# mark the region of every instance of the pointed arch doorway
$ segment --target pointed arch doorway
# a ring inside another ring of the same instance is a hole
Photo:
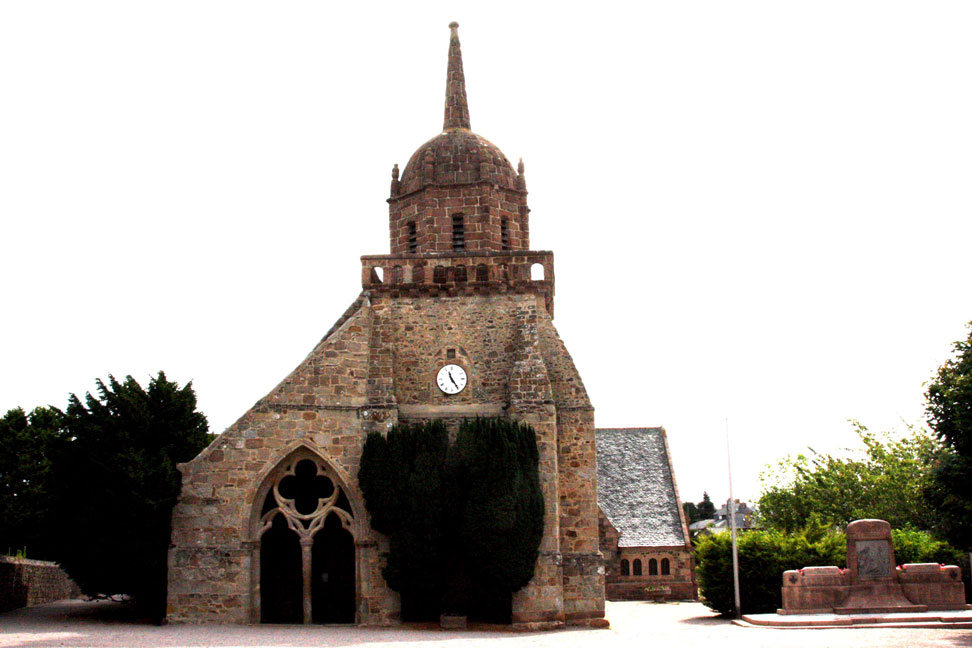
[[[268,477],[258,524],[259,544],[259,618],[261,623],[355,623],[355,544],[352,508],[346,492],[325,460],[309,452],[298,452],[282,462]]]

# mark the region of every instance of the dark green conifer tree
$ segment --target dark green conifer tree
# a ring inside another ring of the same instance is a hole
[[[468,419],[461,424],[455,443],[451,471],[454,487],[450,489],[457,501],[453,504],[457,559],[469,598],[466,602],[470,615],[492,621],[509,621],[511,594],[526,585],[533,576],[543,530],[544,503],[539,481],[539,458],[534,431],[531,427],[500,419]]]
[[[166,565],[171,528],[171,513],[180,492],[181,478],[175,464],[190,460],[211,440],[205,416],[196,410],[196,397],[190,383],[181,387],[160,373],[150,381],[147,391],[129,375],[122,383],[110,376],[107,384],[97,380],[97,396],[87,394],[84,402],[72,394],[62,420],[63,433],[52,446],[51,517],[57,529],[56,558],[87,595],[131,594],[145,614],[158,621],[165,617]]]
[[[469,615],[489,620],[509,620],[511,594],[528,583],[533,575],[543,531],[544,504],[539,482],[538,453],[533,428],[506,420],[475,419],[462,422],[454,444],[450,447],[447,430],[441,422],[394,426],[385,436],[373,432],[366,440],[358,476],[373,528],[389,537],[390,549],[383,575],[391,588],[402,593],[403,619],[433,619],[441,612]]]
[[[448,447],[448,431],[441,422],[433,421],[414,425],[395,425],[386,435],[371,433],[366,439],[358,476],[373,528],[389,537],[390,549],[382,575],[392,589],[402,594],[403,618],[411,621],[437,617],[441,606],[445,558],[443,484]]]

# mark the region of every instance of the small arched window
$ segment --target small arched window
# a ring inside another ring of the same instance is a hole
[[[480,282],[484,282],[488,281],[489,277],[488,268],[485,264],[480,264],[476,266],[476,281]]]
[[[435,266],[433,272],[433,283],[445,283],[448,279],[448,268],[445,266]]]
[[[530,268],[530,277],[532,281],[543,281],[545,277],[545,273],[544,266],[539,263],[533,263]]]
[[[663,558],[661,561],[661,575],[670,575],[670,560],[667,558]]]
[[[634,559],[632,566],[632,574],[635,576],[642,576],[642,563],[640,559]]]
[[[465,283],[467,280],[467,275],[466,266],[462,265],[458,265],[453,267],[454,275],[454,281],[458,283]]]
[[[629,562],[625,559],[620,560],[620,573],[622,576],[626,576],[630,575]]]
[[[658,575],[658,564],[656,559],[653,558],[649,560],[648,567],[649,571],[649,575],[652,576]]]

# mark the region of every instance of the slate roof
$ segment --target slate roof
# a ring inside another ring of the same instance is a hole
[[[620,534],[619,547],[658,546],[671,546],[684,545],[685,541],[674,481],[663,428],[596,429],[598,498],[601,509]]]

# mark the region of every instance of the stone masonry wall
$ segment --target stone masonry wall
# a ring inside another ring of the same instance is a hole
[[[365,624],[396,623],[400,607],[397,594],[388,589],[379,572],[388,541],[370,529],[356,476],[364,439],[369,431],[384,431],[398,420],[458,419],[475,416],[511,417],[535,426],[541,457],[541,484],[548,508],[535,580],[514,597],[514,619],[526,623],[585,619],[603,616],[603,559],[598,549],[593,412],[581,381],[553,325],[543,301],[533,294],[511,293],[449,297],[396,297],[365,292],[297,369],[182,470],[184,487],[173,515],[168,617],[171,622],[259,622],[259,528],[255,524],[271,472],[295,452],[310,452],[334,468],[333,480],[346,492],[353,508],[356,555],[357,622]],[[436,371],[446,362],[464,366],[470,379],[465,390],[450,398],[434,387]]]
[[[453,251],[453,216],[460,215],[464,216],[465,249],[470,252],[511,250],[522,251],[529,249],[529,234],[525,193],[495,187],[489,183],[475,183],[457,187],[439,187],[432,185],[410,194],[390,199],[390,218],[391,255],[409,253],[410,223],[415,225],[417,254]],[[506,221],[506,248],[503,244],[503,225]]]
[[[604,560],[599,548],[597,494],[597,473],[594,413],[581,378],[566,348],[547,313],[540,313],[539,341],[557,409],[560,529],[560,543],[563,556],[565,618],[569,621],[603,617],[604,612]]]
[[[248,623],[259,620],[258,595],[259,538],[253,523],[261,503],[256,496],[270,472],[293,452],[302,447],[325,459],[335,470],[338,484],[347,492],[355,519],[355,542],[359,550],[359,620],[363,623],[386,623],[395,618],[398,609],[397,596],[373,578],[380,568],[380,546],[383,541],[368,527],[356,475],[366,430],[391,424],[394,420],[384,408],[367,408],[369,384],[369,350],[372,327],[371,307],[365,299],[290,375],[190,463],[182,465],[183,489],[173,515],[172,547],[169,558],[169,621]]]
[[[684,547],[624,547],[619,550],[618,558],[628,561],[629,566],[633,565],[635,560],[641,560],[643,574],[635,576],[632,569],[627,576],[618,574],[606,583],[606,595],[609,600],[693,600],[697,598],[697,592],[694,575],[694,560],[692,554]],[[663,559],[669,560],[670,574],[666,575],[661,573],[660,565]],[[651,575],[649,564],[654,559],[659,567],[657,574]]]
[[[0,612],[46,603],[68,598],[75,598],[81,595],[80,589],[56,563],[50,562],[0,556]]]

